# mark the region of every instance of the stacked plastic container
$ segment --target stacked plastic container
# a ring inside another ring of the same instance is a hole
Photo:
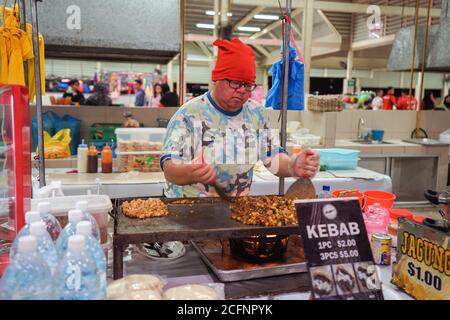
[[[160,166],[160,159],[162,155],[163,140],[166,133],[166,128],[119,128],[115,130],[117,138],[117,148],[118,170],[120,172],[138,171],[139,172],[157,172],[161,171]]]
[[[360,151],[358,150],[347,149],[333,148],[327,149],[315,149],[320,155],[320,165],[324,165],[330,170],[351,170],[356,169],[359,161],[359,157]]]

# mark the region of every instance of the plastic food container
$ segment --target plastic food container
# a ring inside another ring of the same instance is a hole
[[[360,151],[358,150],[347,149],[333,148],[328,149],[316,149],[319,153],[321,158],[320,161],[320,165],[326,165],[327,169],[334,170],[352,170],[356,168],[358,164]]]
[[[413,215],[412,220],[418,223],[422,224],[424,219],[428,217],[424,216],[414,216]]]
[[[82,196],[68,196],[49,198],[32,199],[31,204],[32,210],[36,210],[39,202],[50,202],[52,210],[51,213],[57,218],[63,228],[68,223],[68,211],[75,208],[78,201],[88,201],[88,211],[96,220],[100,229],[101,241],[102,245],[108,241],[108,229],[109,213],[113,210],[113,205],[108,195],[86,195]]]
[[[371,190],[364,192],[365,205],[363,206],[367,207],[373,204],[378,203],[382,206],[388,209],[392,208],[395,200],[396,198],[395,194],[393,194],[388,192],[375,190]]]
[[[114,131],[117,137],[118,146],[122,142],[130,141],[135,140],[140,141],[144,141],[156,143],[163,143],[164,139],[167,129],[165,128],[118,128]]]
[[[122,173],[127,172],[133,171],[144,172],[161,172],[160,161],[161,156],[162,158],[162,152],[153,152],[118,152],[117,155],[118,167],[118,171]]]
[[[398,223],[398,218],[405,218],[412,219],[413,215],[414,214],[410,211],[405,209],[396,209],[392,208],[389,210],[390,214],[390,223],[388,227],[388,232],[389,234],[392,238],[392,243],[393,247],[397,247],[397,243]]]
[[[332,192],[332,197],[336,198],[347,197],[357,197],[361,208],[363,207],[363,203],[364,197],[363,193],[357,190],[336,190]]]
[[[157,172],[161,171],[159,161],[162,155],[163,142],[166,132],[166,128],[116,128],[117,142],[117,147],[118,171],[123,173],[124,172],[134,171],[143,172]]]

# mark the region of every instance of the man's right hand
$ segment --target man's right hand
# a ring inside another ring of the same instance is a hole
[[[200,183],[208,185],[211,185],[215,183],[217,178],[217,173],[213,166],[210,165],[205,163],[200,163],[196,164],[192,164],[186,165],[186,172],[193,184],[194,183]]]

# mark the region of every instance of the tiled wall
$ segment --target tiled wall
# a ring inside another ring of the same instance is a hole
[[[300,121],[303,127],[310,129],[311,133],[322,137],[322,143],[326,146],[334,146],[335,139],[357,139],[358,120],[362,117],[366,123],[362,128],[381,129],[385,130],[385,139],[400,139],[409,138],[416,125],[417,112],[411,111],[380,111],[358,110],[345,110],[341,112],[328,112],[324,113],[305,111],[288,111],[288,121]],[[79,107],[67,106],[60,106],[56,107],[44,106],[44,112],[51,110],[61,116],[68,114],[82,120],[81,133],[82,138],[88,137],[89,129],[94,123],[121,123],[123,119],[123,112],[130,111],[137,120],[143,123],[145,127],[158,127],[157,118],[170,119],[179,108],[160,108],[156,109],[144,108],[94,107],[84,106]],[[431,138],[438,138],[440,133],[450,128],[450,112],[438,111],[422,111],[421,116],[421,127],[425,129]],[[279,111],[268,109],[267,113],[271,122],[272,128],[280,128]],[[37,108],[31,107],[31,117],[35,116]]]
[[[417,112],[413,111],[375,111],[353,110],[347,110],[337,113],[336,124],[336,139],[352,139],[357,137],[358,120],[362,117],[366,123],[363,128],[380,129],[385,130],[385,139],[400,139],[409,138],[416,125]],[[440,133],[450,128],[450,112],[438,111],[421,111],[421,127],[429,133],[430,138],[438,138]]]
[[[124,119],[123,117],[123,113],[128,111],[132,113],[135,119],[144,124],[145,127],[158,127],[157,119],[160,118],[170,119],[174,113],[179,109],[177,108],[159,108],[155,109],[149,108],[130,108],[86,106],[75,107],[73,106],[43,106],[43,112],[52,111],[61,116],[68,114],[81,120],[81,138],[87,139],[89,135],[89,128],[95,123],[122,123]],[[31,109],[31,118],[36,115],[36,107],[32,106]]]

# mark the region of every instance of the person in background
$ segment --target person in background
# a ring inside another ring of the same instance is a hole
[[[179,105],[179,98],[177,94],[173,92],[170,91],[170,88],[168,84],[162,84],[162,91],[161,106],[166,107],[178,107]]]
[[[121,85],[120,80],[115,72],[114,71],[111,75],[110,81],[109,90],[111,97],[112,101],[116,103],[120,97],[121,91]]]
[[[407,91],[406,90],[402,90],[401,93],[401,97],[399,97],[397,104],[397,109],[400,110],[416,110],[417,106],[417,100],[413,95],[411,98],[411,104],[410,101],[410,96],[409,96]]]
[[[146,98],[145,92],[142,87],[143,87],[143,81],[140,79],[136,79],[134,83],[135,92],[136,92],[134,105],[137,107],[144,107],[145,105],[145,96]]]
[[[125,112],[123,115],[125,119],[122,124],[122,128],[139,128],[140,126],[139,122],[135,119],[134,120],[133,116],[131,112]]]
[[[153,85],[153,91],[148,102],[148,106],[151,108],[156,108],[160,107],[160,103],[162,95],[162,89],[161,84],[157,83]]]
[[[202,95],[202,93],[200,85],[193,85],[191,90],[192,92],[192,99],[201,95]]]
[[[396,105],[396,99],[394,93],[394,88],[392,87],[388,87],[387,90],[386,94],[383,98],[383,110],[393,110],[393,106]]]
[[[437,105],[436,100],[433,93],[431,92],[427,92],[424,97],[423,101],[422,102],[422,110],[433,110]]]
[[[382,89],[380,89],[376,91],[376,96],[372,101],[372,110],[382,110],[383,106],[383,97],[384,93]]]
[[[443,103],[444,105],[447,109],[450,108],[450,91],[449,94],[446,96],[445,97]]]
[[[94,92],[91,96],[90,95],[86,101],[86,105],[107,106],[111,106],[112,104],[112,100],[110,96],[109,98],[109,85],[105,83],[101,82],[98,82],[94,87]]]
[[[63,98],[70,97],[71,97],[71,104],[83,105],[85,103],[85,99],[84,95],[80,92],[80,85],[79,80],[75,79],[71,79],[69,83],[69,87],[63,95]]]

